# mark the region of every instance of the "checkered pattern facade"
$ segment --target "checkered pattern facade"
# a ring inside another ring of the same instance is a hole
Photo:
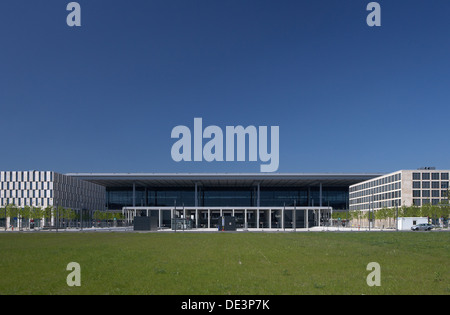
[[[66,208],[92,210],[105,210],[106,196],[105,187],[51,171],[0,171],[0,206],[3,207],[9,204],[13,204],[20,207],[29,206],[45,207],[52,206],[61,206]]]

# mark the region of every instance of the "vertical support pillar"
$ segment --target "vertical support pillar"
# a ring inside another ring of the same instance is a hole
[[[272,209],[267,210],[269,211],[269,217],[268,215],[269,223],[269,229],[273,228],[272,227],[272,223],[271,225],[272,220],[271,213],[272,213]]]
[[[294,200],[294,208],[292,218],[293,216],[293,229],[295,233],[296,230],[296,200]]]
[[[195,224],[196,228],[198,228],[198,208],[196,208],[195,211],[195,221],[196,219]]]
[[[195,186],[195,197],[194,204],[197,209],[198,206],[198,185],[196,181]]]
[[[133,193],[132,198],[133,196],[133,201],[132,201],[133,203],[133,207],[137,206],[136,205],[136,201],[135,203],[136,199],[136,187],[134,181],[133,184]]]
[[[260,227],[260,211],[258,206],[257,211],[257,219],[256,221],[257,225],[257,229],[261,228]]]
[[[159,224],[159,228],[163,227],[162,226],[162,220],[161,213],[161,209],[159,209],[158,212]]]
[[[244,212],[244,228],[246,229],[248,228],[247,215],[247,209],[245,209]]]
[[[259,209],[260,205],[260,183],[258,183],[257,186],[257,206]]]
[[[145,192],[144,199],[144,206],[146,206],[147,208],[148,204],[148,189],[149,188],[145,187],[145,191],[144,194]]]
[[[208,209],[208,228],[210,228],[210,209]]]
[[[322,183],[320,183],[319,190],[319,206],[322,207]]]
[[[305,228],[309,228],[308,215],[308,209],[305,209],[304,212],[305,216],[304,218],[305,224]]]

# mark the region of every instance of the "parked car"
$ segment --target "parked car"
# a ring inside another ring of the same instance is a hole
[[[422,224],[413,225],[411,228],[412,231],[420,231],[418,230],[430,231],[433,227],[433,225],[432,224],[424,223],[420,223]]]

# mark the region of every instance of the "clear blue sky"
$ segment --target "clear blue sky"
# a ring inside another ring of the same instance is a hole
[[[171,130],[177,125],[193,126],[194,117],[202,117],[204,125],[280,126],[280,164],[278,172],[384,172],[428,166],[450,169],[450,0],[398,0],[380,1],[383,26],[370,28],[366,23],[368,0],[150,0],[117,1],[95,0],[80,0],[82,27],[70,28],[66,23],[68,0],[1,0],[0,8],[0,169],[5,170],[54,170],[60,172],[259,172],[260,162],[174,162],[171,158]]]

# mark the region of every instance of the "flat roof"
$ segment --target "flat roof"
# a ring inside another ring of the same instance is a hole
[[[320,184],[328,186],[348,186],[380,176],[385,175],[385,173],[67,173],[66,175],[108,187],[122,187],[136,185],[136,186],[161,187],[192,187],[196,184],[207,186],[220,186],[233,187],[252,186],[259,183],[262,187],[266,186],[275,187],[304,186],[319,186]]]

